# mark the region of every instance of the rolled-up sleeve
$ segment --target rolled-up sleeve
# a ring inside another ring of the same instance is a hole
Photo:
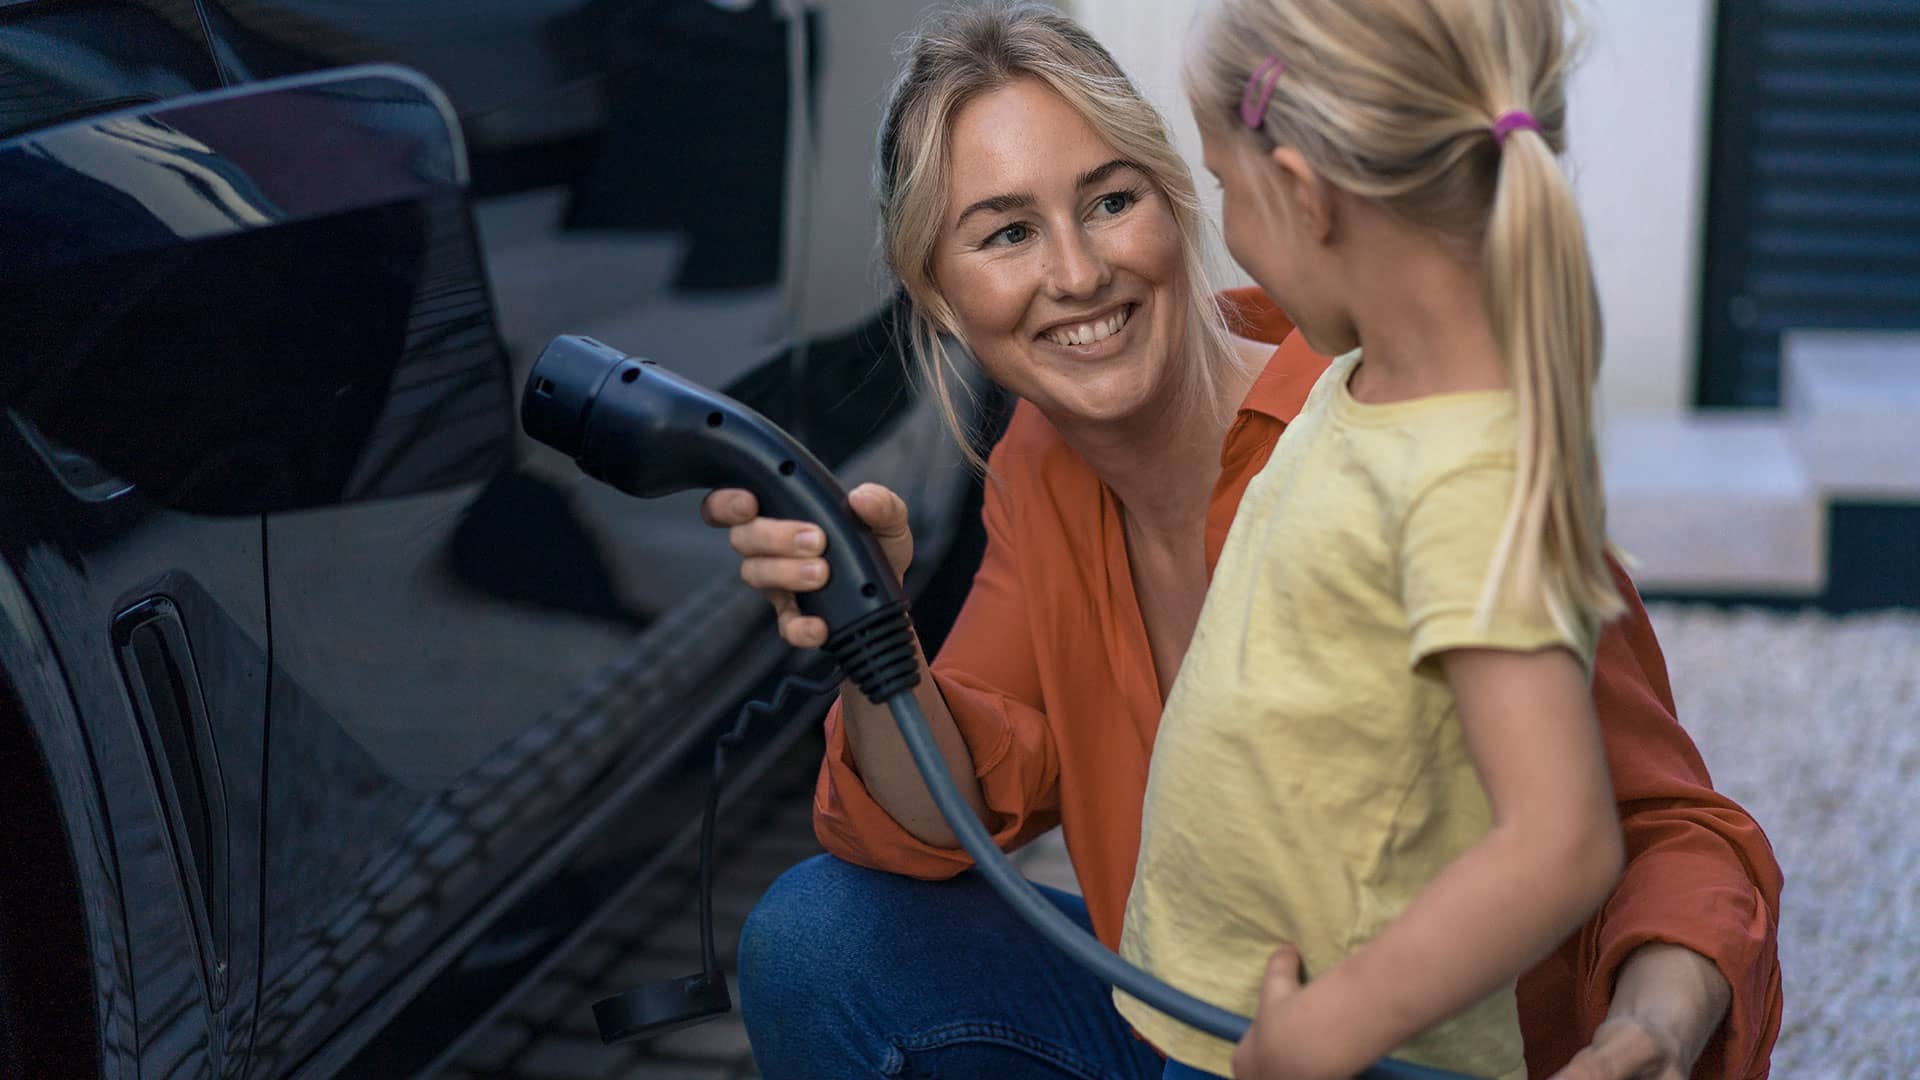
[[[1634,950],[1653,941],[1681,945],[1713,961],[1732,989],[1729,1012],[1695,1068],[1695,1078],[1763,1078],[1781,1021],[1782,993],[1776,942],[1782,875],[1769,842],[1757,822],[1737,803],[1714,790],[1704,762],[1677,719],[1658,642],[1630,581],[1615,567],[1616,577],[1630,609],[1602,635],[1596,660],[1594,697],[1620,812],[1628,859],[1622,878],[1609,900],[1575,939],[1581,1030],[1588,1039],[1605,1017],[1619,969]]]
[[[1013,850],[1059,822],[1059,761],[1044,706],[1017,554],[1009,486],[1016,483],[1020,464],[996,449],[982,507],[988,542],[967,599],[941,651],[931,665],[934,680],[973,759],[995,840],[1003,850]],[[844,726],[840,703],[835,703],[826,720],[827,746],[814,801],[815,832],[822,845],[832,854],[859,865],[925,879],[949,878],[973,865],[966,851],[929,846],[902,827],[871,795],[859,773]]]

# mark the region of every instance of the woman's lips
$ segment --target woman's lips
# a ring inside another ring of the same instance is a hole
[[[1126,303],[1092,319],[1079,322],[1058,324],[1041,332],[1040,338],[1056,346],[1076,351],[1086,350],[1103,343],[1119,335],[1131,321],[1138,307],[1136,303]]]

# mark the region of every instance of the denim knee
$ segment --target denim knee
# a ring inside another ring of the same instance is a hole
[[[740,1007],[761,1073],[771,1080],[838,1080],[856,1076],[1051,1077],[1158,1077],[1158,1059],[1128,1035],[1105,986],[1053,951],[974,873],[935,883],[866,869],[823,854],[792,867],[769,888],[746,920],[739,946]],[[1054,902],[1084,927],[1087,916],[1077,898],[1060,896]]]
[[[839,861],[820,854],[789,868],[767,889],[750,912],[740,932],[738,948],[739,973],[742,997],[749,996],[749,985],[785,980],[813,970],[813,964],[792,955],[792,950],[807,950],[831,918],[817,900],[827,891],[824,880],[832,871],[821,863]]]
[[[892,876],[853,865],[824,853],[810,858],[785,871],[765,892],[750,913],[742,929],[738,947],[740,991],[743,1000],[802,1002],[820,999],[814,988],[831,988],[840,995],[856,988],[864,976],[874,976],[870,954],[878,938],[886,936],[876,924],[889,906],[883,900]]]
[[[809,1077],[873,1075],[887,1048],[876,1026],[889,994],[886,987],[907,975],[887,953],[886,912],[899,906],[889,901],[890,883],[905,880],[854,866],[829,855],[817,855],[789,869],[763,894],[742,927],[738,951],[739,1005],[761,1072],[771,1077]]]

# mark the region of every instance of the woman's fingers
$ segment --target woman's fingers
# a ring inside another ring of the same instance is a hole
[[[823,619],[801,613],[793,594],[813,592],[827,585],[830,575],[824,531],[812,523],[759,517],[758,499],[744,489],[719,489],[709,492],[700,505],[701,520],[711,527],[727,529],[730,547],[741,557],[741,580],[764,594],[775,609],[779,634],[790,644],[804,649],[824,646],[829,631]],[[896,575],[903,574],[912,557],[912,541],[906,504],[897,495],[879,484],[865,484],[848,494],[855,515],[873,532]]]
[[[756,585],[774,608],[778,633],[788,644],[798,648],[816,648],[824,645],[828,636],[828,628],[822,619],[801,613],[793,592],[775,588],[764,588]],[[743,562],[742,577],[753,585],[753,577],[747,568],[753,561]]]
[[[912,559],[913,541],[909,523],[907,506],[901,498],[889,489],[876,483],[865,483],[849,491],[849,503],[856,514],[874,535],[897,577],[904,575]]]
[[[801,614],[795,606],[778,612],[778,627],[782,638],[790,645],[800,648],[818,648],[825,645],[828,635],[826,623],[820,618]]]
[[[709,492],[700,505],[700,512],[703,522],[711,527],[726,528],[744,524],[754,519],[758,513],[757,499],[752,493],[743,489],[717,489]]]
[[[907,507],[902,499],[888,488],[876,483],[863,483],[849,492],[849,502],[856,513],[877,538],[884,540],[909,535]]]
[[[701,503],[701,517],[710,526],[728,528],[730,546],[745,559],[757,557],[811,559],[825,554],[826,541],[823,531],[811,523],[758,517],[757,501],[751,493],[738,489],[722,489],[711,492]],[[869,483],[858,486],[849,495],[850,506],[878,541],[896,575],[902,575],[911,561],[913,543],[905,502],[884,486]]]
[[[741,578],[750,586],[763,592],[777,591],[795,593],[816,591],[826,584],[829,572],[826,560],[818,558],[808,559],[758,556],[742,558]]]
[[[1605,1022],[1596,1030],[1592,1043],[1580,1051],[1561,1071],[1554,1073],[1553,1080],[1684,1080],[1686,1073],[1675,1060],[1677,1054],[1661,1044],[1649,1029],[1630,1018],[1615,1018]]]
[[[745,523],[732,526],[729,531],[729,541],[736,553],[744,557],[779,557],[794,558],[817,557],[825,552],[825,540],[822,531],[811,523],[763,518],[755,518]]]

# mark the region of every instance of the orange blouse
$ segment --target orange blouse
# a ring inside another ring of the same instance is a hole
[[[988,545],[964,608],[930,669],[972,754],[996,841],[1009,851],[1059,824],[1100,940],[1116,946],[1136,863],[1149,759],[1163,704],[1132,580],[1117,502],[1033,406],[1021,402],[992,456],[983,512]],[[1602,634],[1592,686],[1627,846],[1628,865],[1612,897],[1594,917],[1520,982],[1518,993],[1530,1075],[1547,1076],[1587,1044],[1606,1012],[1617,968],[1636,947],[1656,940],[1684,946],[1714,961],[1733,989],[1730,1013],[1696,1067],[1695,1077],[1765,1078],[1783,1007],[1775,939],[1782,875],[1763,831],[1741,807],[1713,790],[1705,764],[1678,722],[1662,654],[1631,582],[1615,568],[1630,610]],[[1278,346],[1228,430],[1206,525],[1208,566],[1216,560],[1241,497],[1326,364],[1256,288],[1222,294],[1237,333]],[[901,828],[869,794],[858,775],[836,706],[827,719],[827,751],[815,794],[816,835],[829,852],[856,864],[926,879],[949,878],[972,865],[966,852],[928,846]]]

